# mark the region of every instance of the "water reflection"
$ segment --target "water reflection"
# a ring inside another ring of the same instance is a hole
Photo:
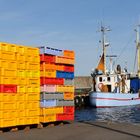
[[[95,120],[102,121],[106,121],[121,122],[138,123],[140,123],[140,105],[135,106],[120,107],[110,108],[87,108],[76,110],[75,115],[75,120],[78,121],[97,121]]]

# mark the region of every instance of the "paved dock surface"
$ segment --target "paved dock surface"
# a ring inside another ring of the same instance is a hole
[[[9,132],[1,133],[0,136],[0,140],[140,140],[140,124],[136,124],[136,125],[120,123],[102,122],[74,122],[72,123],[63,125],[47,127],[40,129],[34,128],[36,129],[31,129],[28,131],[21,130],[16,132]]]

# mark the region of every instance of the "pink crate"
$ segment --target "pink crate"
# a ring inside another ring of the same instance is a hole
[[[41,87],[41,92],[56,92],[56,85],[44,85],[42,86]]]

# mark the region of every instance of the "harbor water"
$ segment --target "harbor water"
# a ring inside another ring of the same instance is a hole
[[[75,116],[75,120],[78,121],[103,121],[107,122],[105,121],[117,122],[130,123],[137,124],[135,123],[140,123],[140,105],[135,105],[137,106],[131,106],[108,108],[89,108],[91,107],[86,108],[76,109]]]

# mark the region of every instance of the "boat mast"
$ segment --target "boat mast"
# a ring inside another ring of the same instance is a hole
[[[140,43],[139,36],[140,32],[139,31],[140,25],[138,25],[135,31],[136,31],[136,42],[137,56],[137,60],[138,66],[138,70],[137,73],[138,71],[138,76],[140,79]]]
[[[103,73],[106,74],[106,47],[110,44],[107,43],[106,45],[105,38],[105,33],[108,31],[110,31],[110,29],[103,26],[101,26],[101,30],[100,30],[102,33],[102,43],[103,51],[104,57],[103,55],[104,59],[103,57],[104,61],[104,68]]]

